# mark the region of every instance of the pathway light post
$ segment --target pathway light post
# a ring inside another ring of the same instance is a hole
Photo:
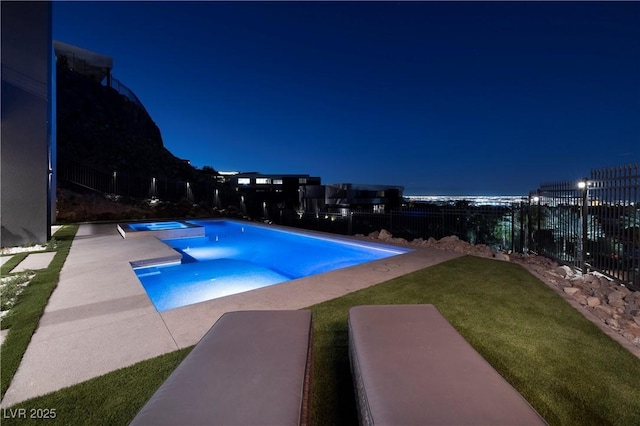
[[[536,205],[536,213],[537,225],[536,229],[535,248],[536,253],[539,254],[540,252],[540,237],[541,219],[540,194],[540,190],[538,189],[533,197],[533,200]]]
[[[579,260],[582,272],[585,274],[587,273],[586,252],[587,240],[587,227],[588,211],[589,183],[588,179],[586,177],[578,183],[578,188],[582,190],[582,197],[581,220],[581,235],[579,251]]]

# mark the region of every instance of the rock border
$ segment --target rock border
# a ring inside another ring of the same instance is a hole
[[[433,238],[425,239],[419,238],[411,241],[401,238],[395,238],[388,230],[382,229],[366,235],[358,234],[357,237],[364,237],[389,243],[432,248],[463,254],[518,263],[543,282],[553,289],[597,326],[635,355],[640,358],[640,291],[632,291],[623,284],[595,271],[584,274],[580,271],[539,255],[499,252],[484,244],[472,244],[461,240],[456,236],[448,236],[437,240]]]

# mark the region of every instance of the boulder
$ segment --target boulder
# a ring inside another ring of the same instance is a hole
[[[640,306],[640,291],[637,291],[633,292],[629,292],[629,294],[625,296],[624,300],[629,303],[632,304],[639,304]]]
[[[559,275],[565,278],[571,277],[575,275],[575,273],[572,268],[566,265],[558,266],[555,270]]]
[[[611,327],[616,330],[620,330],[620,326],[619,321],[613,318],[609,318],[605,320],[605,323]]]
[[[379,240],[386,241],[391,240],[393,237],[393,235],[388,231],[382,228],[377,237]]]
[[[575,300],[581,305],[583,306],[587,306],[588,302],[587,301],[587,297],[584,293],[580,292],[579,292],[574,295]]]
[[[613,291],[607,295],[607,300],[608,304],[614,307],[624,307],[626,304],[624,300],[625,295],[623,292],[619,291]]]
[[[442,239],[438,240],[438,243],[455,243],[460,241],[459,237],[458,237],[454,235],[450,235],[452,236],[448,236],[441,238]]]
[[[505,253],[495,253],[494,255],[495,259],[505,261],[510,261],[510,255]]]
[[[566,287],[562,290],[567,294],[572,296],[574,295],[580,291],[580,289],[575,287]]]
[[[598,306],[601,304],[601,300],[597,297],[593,297],[587,297],[587,304],[589,307],[593,307]]]
[[[408,245],[409,243],[406,239],[402,238],[394,238],[396,237],[386,240],[388,241],[399,244]]]
[[[457,253],[468,253],[468,252],[467,248],[463,245],[454,245],[453,247],[453,251]]]

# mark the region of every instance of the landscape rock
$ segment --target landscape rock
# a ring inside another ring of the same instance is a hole
[[[494,259],[505,261],[509,261],[511,260],[509,255],[505,253],[495,253]]]
[[[379,233],[377,237],[379,240],[386,241],[391,240],[393,237],[393,235],[388,231],[384,229],[382,229]]]
[[[571,277],[575,275],[574,271],[570,267],[566,265],[563,265],[556,268],[556,272],[561,276],[566,278],[567,277]]]
[[[580,289],[575,287],[566,287],[562,289],[565,293],[573,296],[574,295],[580,291]]]
[[[601,300],[597,297],[593,297],[587,297],[587,304],[589,307],[593,307],[598,306],[601,304]]]
[[[612,292],[608,294],[607,299],[609,305],[611,306],[618,307],[622,307],[626,306],[626,304],[624,300],[625,294],[624,294],[620,291],[612,291]]]

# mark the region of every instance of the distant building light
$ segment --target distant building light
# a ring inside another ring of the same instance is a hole
[[[281,185],[283,184],[283,180],[281,179],[274,179],[273,182],[273,184],[277,185]]]
[[[238,178],[238,184],[241,185],[246,185],[250,184],[250,178]]]
[[[587,182],[585,181],[582,181],[578,182],[578,188],[581,189],[585,189],[587,186]]]
[[[299,178],[299,184],[306,184],[307,182],[307,178]]]
[[[256,178],[256,184],[270,184],[271,182],[272,181],[268,178]]]

